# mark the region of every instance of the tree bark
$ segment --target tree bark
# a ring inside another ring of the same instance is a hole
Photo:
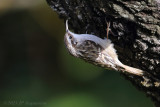
[[[58,13],[60,17],[65,19],[69,19],[69,23],[70,27],[74,29],[74,32],[79,33],[87,33],[96,35],[102,38],[106,37],[106,28],[107,26],[106,21],[111,23],[110,28],[112,32],[109,37],[113,42],[118,54],[120,61],[125,64],[143,70],[146,74],[142,77],[121,73],[123,76],[133,83],[136,87],[142,91],[144,91],[147,95],[151,97],[154,102],[156,107],[160,107],[160,0],[120,0],[93,0],[95,1],[89,0],[46,0],[53,10],[54,10]]]

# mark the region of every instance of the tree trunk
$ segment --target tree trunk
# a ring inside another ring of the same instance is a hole
[[[130,81],[139,89],[145,92],[149,96],[150,96],[155,103],[156,107],[160,107],[160,0],[155,1],[153,0],[97,0],[91,1],[93,0],[46,0],[53,10],[55,10],[59,15],[59,16],[65,19],[69,19],[69,25],[73,28],[76,33],[87,33],[96,35],[102,38],[106,37],[106,28],[107,26],[106,21],[111,23],[110,28],[112,32],[109,37],[113,42],[118,54],[120,61],[125,64],[143,70],[146,74],[142,77],[121,73],[122,75]]]

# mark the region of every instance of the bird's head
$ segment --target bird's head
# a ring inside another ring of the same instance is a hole
[[[77,38],[78,40],[77,36],[79,35],[72,32],[68,29],[68,20],[66,20],[66,33],[64,37],[64,39],[65,45],[68,50],[70,54],[77,57],[76,45],[78,44],[78,41]]]

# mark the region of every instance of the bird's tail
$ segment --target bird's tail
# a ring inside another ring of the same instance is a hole
[[[122,65],[122,66],[125,70],[125,71],[130,73],[133,74],[140,76],[142,76],[144,72],[141,70],[136,68],[130,67],[126,65]]]

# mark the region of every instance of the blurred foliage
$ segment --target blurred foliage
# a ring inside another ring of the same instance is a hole
[[[64,46],[63,39],[65,31],[63,20],[60,20],[58,17],[46,3],[44,0],[30,1],[32,0],[0,0],[0,68],[0,73],[1,71],[0,80],[0,107],[28,107],[32,106],[41,107],[153,107],[153,105],[149,98],[147,98],[143,93],[136,90],[129,82],[125,80],[116,72],[112,71],[108,71],[103,69],[84,62],[81,60],[70,56]]]

